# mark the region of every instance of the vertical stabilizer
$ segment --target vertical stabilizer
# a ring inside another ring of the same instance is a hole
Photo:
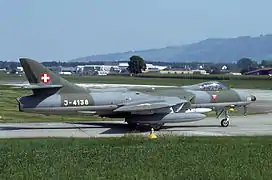
[[[21,58],[19,59],[25,73],[26,77],[30,84],[30,85],[34,85],[36,87],[35,90],[40,92],[41,91],[46,91],[50,90],[51,87],[54,88],[57,86],[59,86],[61,92],[68,93],[84,93],[88,92],[88,90],[82,87],[80,87],[70,82],[69,82],[40,63],[34,60],[27,58]]]

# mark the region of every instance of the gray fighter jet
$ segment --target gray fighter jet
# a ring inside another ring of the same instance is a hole
[[[98,89],[89,89],[78,86],[66,80],[48,69],[41,64],[34,60],[26,58],[19,58],[21,65],[29,82],[24,88],[32,90],[33,94],[28,96],[24,96],[17,99],[19,106],[19,111],[44,114],[83,114],[98,115],[102,117],[119,118],[123,118],[131,127],[140,126],[150,127],[158,130],[166,123],[172,123],[198,121],[206,117],[202,110],[206,108],[218,111],[218,119],[224,111],[226,116],[221,121],[221,126],[226,127],[229,125],[229,118],[228,111],[237,107],[245,107],[257,98],[244,92],[240,93],[228,88],[217,82],[207,82],[191,86],[171,88],[162,88],[156,89],[150,88],[120,89],[116,88]],[[213,89],[216,87],[220,89]]]

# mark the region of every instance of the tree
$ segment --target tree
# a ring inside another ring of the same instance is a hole
[[[17,70],[16,72],[16,69],[12,69],[10,72],[10,74],[16,74]]]
[[[240,59],[237,63],[237,66],[241,69],[241,73],[243,73],[254,70],[258,68],[258,66],[257,62],[252,60],[248,58],[244,58]]]
[[[207,73],[214,74],[220,74],[220,69],[218,68],[219,67],[214,65],[210,67],[210,71]]]
[[[268,67],[272,67],[272,61],[270,60],[262,60],[261,65],[261,66]]]
[[[242,69],[245,69],[250,67],[252,63],[253,63],[251,59],[247,58],[243,58],[241,59],[237,62],[237,66]]]
[[[138,56],[132,56],[131,55],[130,60],[128,63],[129,67],[128,65],[128,70],[130,73],[137,74],[141,73],[143,72],[141,71],[146,69],[146,65],[144,59],[142,57]]]

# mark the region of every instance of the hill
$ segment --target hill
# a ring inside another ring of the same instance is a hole
[[[128,60],[130,56],[134,55],[138,55],[149,61],[179,62],[189,62],[193,61],[204,62],[231,62],[236,61],[243,57],[249,57],[255,60],[259,61],[272,58],[272,34],[270,35],[258,36],[259,37],[242,36],[234,38],[211,38],[195,43],[185,45],[169,47],[162,48],[158,49],[154,49],[142,50],[131,52],[133,51],[118,53],[114,53],[99,55],[95,55],[84,57],[78,58],[70,61],[74,61],[82,62],[95,60],[96,61],[105,61],[124,60]]]

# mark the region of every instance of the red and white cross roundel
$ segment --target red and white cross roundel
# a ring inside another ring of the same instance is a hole
[[[216,100],[217,95],[212,95],[212,101],[215,102]]]
[[[50,75],[46,73],[42,73],[40,77],[40,79],[43,83],[47,83],[51,81],[51,79]]]

